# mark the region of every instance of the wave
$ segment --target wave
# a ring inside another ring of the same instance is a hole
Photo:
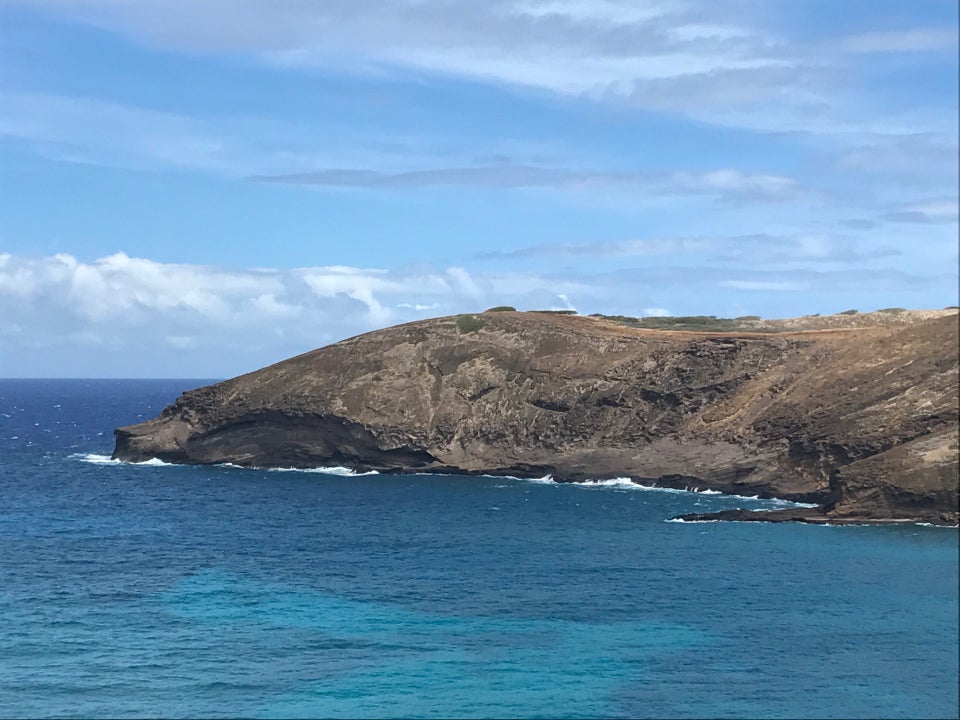
[[[720,497],[760,502],[786,508],[813,508],[819,506],[814,503],[805,503],[778,498],[762,498],[758,495],[746,496],[727,493],[717,490],[696,487],[676,488],[642,484],[628,477],[621,477],[605,479],[591,479],[575,482],[562,482],[554,480],[550,474],[539,478],[521,478],[513,476],[482,475],[482,477],[497,479],[509,479],[538,484],[550,484],[558,486],[562,485],[585,488],[611,488],[625,490],[646,491],[676,494],[690,494]],[[759,510],[770,510],[768,506]]]
[[[249,470],[255,470],[275,472],[290,472],[313,473],[352,477],[356,476],[373,475],[380,474],[374,470],[363,472],[340,466],[305,468],[267,468],[239,466],[233,463],[218,463],[214,467]],[[163,466],[182,466],[181,464],[168,462],[155,458],[137,462],[124,461],[105,454],[91,453],[76,453],[69,456],[70,459],[97,465],[114,465]]]
[[[759,495],[747,496],[724,493],[720,491],[695,487],[675,488],[641,484],[628,477],[620,477],[604,479],[589,479],[578,482],[562,482],[555,480],[550,473],[541,477],[525,478],[507,475],[493,475],[485,474],[479,476],[494,479],[506,479],[535,484],[559,486],[569,486],[585,488],[611,488],[623,490],[648,491],[676,494],[691,494],[726,497],[735,499],[762,502],[781,507],[800,508],[815,508],[816,504],[798,502],[777,498],[760,498]],[[246,467],[227,462],[217,464],[216,467],[274,472],[291,472],[321,474],[345,477],[360,477],[380,474],[377,470],[361,471],[342,466],[323,466],[308,468],[282,467],[278,468]],[[177,466],[177,463],[172,463],[153,458],[139,462],[131,462],[115,459],[108,455],[93,453],[77,453],[68,457],[84,462],[103,465],[122,464],[149,466]]]
[[[792,501],[779,498],[770,498],[765,500],[765,501],[777,506],[795,508],[815,508],[820,506],[816,503],[805,503],[796,501]]]
[[[374,470],[366,471],[359,471],[349,468],[341,466],[322,466],[307,468],[283,467],[274,468],[255,466],[244,466],[228,462],[223,463],[217,463],[215,467],[244,470],[253,470],[271,472],[289,472],[323,474],[350,477],[373,475],[379,474],[379,472]]]
[[[329,466],[327,467],[299,468],[288,467],[284,468],[250,468],[264,470],[271,472],[288,472],[311,473],[341,476],[344,477],[355,477],[381,474],[377,470],[364,471],[360,471],[341,466]]]
[[[552,484],[559,485],[563,484],[558,482],[549,474],[538,478],[513,478],[521,481],[526,482],[537,484],[545,484],[549,485]]]
[[[559,485],[564,484],[554,480],[550,474],[537,478],[523,477],[508,475],[479,474],[471,477],[476,477],[500,480],[512,480],[522,482],[527,482],[536,484]],[[449,477],[450,473],[413,473],[417,475],[427,475],[441,477]],[[511,487],[510,485],[498,485],[494,487],[504,488]]]
[[[664,520],[664,522],[669,523],[694,524],[698,524],[717,523],[724,521],[718,520],[687,520],[677,517],[679,518],[672,518]]]
[[[589,488],[594,487],[625,489],[636,489],[637,485],[634,481],[627,477],[618,477],[618,478],[595,480],[586,480],[580,483],[576,483],[576,485]]]
[[[113,458],[109,455],[93,453],[76,453],[67,457],[83,462],[100,465],[118,465],[122,464],[127,465],[154,466],[177,466],[177,464],[164,461],[157,458],[151,458],[147,460],[138,462],[131,462]]]

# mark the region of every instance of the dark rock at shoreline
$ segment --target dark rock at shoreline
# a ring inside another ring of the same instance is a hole
[[[809,521],[900,520],[955,524],[958,513],[958,327],[956,311],[896,316],[896,323],[777,333],[668,331],[631,328],[600,319],[538,313],[501,312],[425,320],[362,335],[184,395],[153,420],[117,429],[115,457],[136,462],[155,457],[171,462],[276,467],[343,466],[387,472],[453,472],[540,476],[551,473],[558,480],[619,477],[648,478],[668,487],[692,487],[818,503],[818,511],[805,510]]]
[[[837,514],[828,512],[822,507],[811,508],[799,507],[779,510],[761,510],[733,509],[710,513],[691,513],[678,516],[671,519],[686,522],[715,522],[719,521],[780,523],[789,522],[823,525],[898,525],[920,523],[943,525],[956,525],[955,516],[945,513],[938,517],[928,516],[924,518],[909,517],[901,518],[884,518],[873,515]]]

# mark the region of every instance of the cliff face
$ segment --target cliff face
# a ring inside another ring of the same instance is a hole
[[[565,480],[626,476],[676,487],[692,486],[822,503],[815,515],[840,520],[898,518],[955,524],[958,512],[958,324],[955,312],[888,327],[879,326],[792,333],[703,333],[633,329],[598,319],[534,313],[501,312],[429,320],[385,329],[322,348],[243,376],[184,394],[154,420],[118,429],[115,457],[137,461],[155,457],[174,462],[303,467],[333,465],[388,471],[478,472],[515,475],[550,474]]]

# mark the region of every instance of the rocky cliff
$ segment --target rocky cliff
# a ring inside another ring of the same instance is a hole
[[[303,467],[337,465],[388,472],[417,471],[552,476],[562,480],[627,476],[645,482],[816,502],[818,509],[777,515],[751,513],[749,518],[848,521],[904,520],[956,524],[958,512],[958,316],[944,310],[880,323],[795,332],[695,332],[640,329],[601,319],[540,313],[495,312],[425,320],[359,336],[227,381],[185,393],[154,420],[117,429],[115,458],[138,461],[154,457],[173,462]]]

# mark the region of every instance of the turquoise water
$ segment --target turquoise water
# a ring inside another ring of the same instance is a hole
[[[775,502],[634,488],[624,484],[577,486],[503,478],[332,474],[109,463],[113,426],[152,416],[192,383],[188,381],[0,381],[0,716],[528,717],[952,717],[958,711],[958,544],[956,529],[909,527],[886,528],[665,522],[678,513],[736,507],[771,507]]]

